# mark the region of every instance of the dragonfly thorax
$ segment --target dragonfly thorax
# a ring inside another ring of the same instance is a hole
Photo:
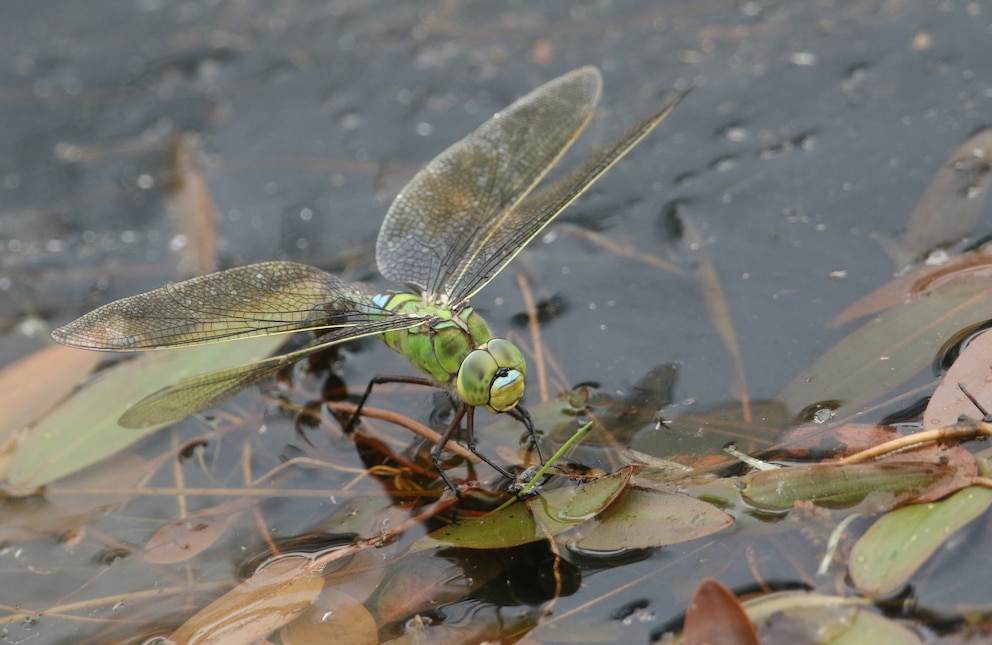
[[[458,396],[468,405],[485,407],[492,412],[505,412],[514,408],[523,396],[526,367],[524,358],[518,349],[506,340],[493,338],[485,321],[466,304],[458,309],[425,306],[421,297],[415,294],[401,293],[376,295],[375,299],[380,305],[394,312],[427,317],[422,324],[406,329],[392,331],[382,334],[383,339],[394,350],[407,358],[416,368],[432,377],[436,382]]]

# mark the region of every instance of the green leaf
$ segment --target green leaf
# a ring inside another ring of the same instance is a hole
[[[410,548],[414,551],[445,546],[454,546],[477,549],[489,549],[508,548],[541,540],[561,533],[591,519],[613,502],[629,483],[633,469],[626,467],[614,473],[574,487],[555,489],[522,503],[517,503],[475,519],[462,520],[458,523],[435,531],[418,541]]]
[[[779,635],[777,642],[789,642],[816,643],[820,645],[861,645],[865,643],[897,643],[906,645],[921,644],[922,640],[907,627],[874,611],[864,599],[832,596],[790,591],[770,594],[747,600],[743,604],[750,618],[759,627],[759,637]]]
[[[985,276],[964,276],[901,305],[883,312],[871,321],[844,338],[800,374],[778,397],[795,414],[814,403],[832,400],[838,408],[852,410],[882,396],[930,365],[942,345],[965,328],[992,318],[992,288]]]
[[[700,538],[719,531],[733,523],[733,518],[713,505],[686,495],[631,487],[625,490],[619,499],[592,521],[584,524],[574,530],[574,538],[569,534],[569,544],[586,550],[601,551],[614,551],[620,549],[639,549],[665,546]]]
[[[795,501],[810,501],[835,508],[851,506],[860,502],[872,493],[888,493],[898,499],[908,496],[917,497],[926,489],[944,478],[954,476],[955,469],[944,465],[919,462],[903,462],[886,461],[877,463],[854,464],[830,463],[787,467],[751,473],[739,478],[743,499],[755,507],[770,510],[788,510]]]
[[[854,586],[867,595],[875,596],[888,594],[901,588],[912,575],[951,535],[986,511],[992,503],[992,490],[975,486],[962,490],[947,498],[938,502],[908,506],[883,515],[856,543],[851,553],[848,568]]]
[[[101,373],[39,422],[12,458],[9,477],[11,492],[27,494],[41,486],[91,465],[118,452],[162,427],[156,426],[138,430],[119,427],[117,420],[127,408],[148,395],[180,379],[214,370],[239,365],[268,355],[286,340],[280,336],[268,336],[227,343],[149,353],[119,364]]]

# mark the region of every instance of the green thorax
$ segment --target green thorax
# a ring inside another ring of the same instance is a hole
[[[449,308],[425,305],[421,296],[407,293],[383,294],[373,296],[376,303],[393,312],[434,316],[431,320],[412,328],[387,332],[381,335],[388,346],[405,357],[420,371],[430,376],[440,384],[448,386],[457,373],[462,362],[470,352],[492,339],[490,330],[482,318],[467,306],[456,313]]]

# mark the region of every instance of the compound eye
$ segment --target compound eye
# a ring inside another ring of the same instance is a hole
[[[474,406],[489,406],[491,384],[496,377],[499,369],[495,359],[484,349],[477,349],[471,351],[465,358],[459,368],[456,378],[456,388],[459,396],[464,403]]]
[[[505,412],[514,408],[523,396],[526,364],[522,354],[515,346],[503,339],[492,339],[469,354],[462,363],[456,378],[456,389],[462,401],[469,405],[484,406],[491,412]]]

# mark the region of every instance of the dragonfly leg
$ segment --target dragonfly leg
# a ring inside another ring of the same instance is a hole
[[[446,475],[440,465],[440,458],[446,445],[457,430],[463,417],[466,418],[467,446],[470,451],[503,476],[509,479],[514,479],[513,475],[477,450],[477,444],[474,434],[474,414],[475,408],[462,403],[459,407],[452,422],[442,435],[440,439],[431,452],[432,463],[445,483],[460,497],[460,492]]]
[[[538,455],[541,465],[546,463],[536,431],[533,425],[532,419],[529,413],[526,409],[519,405],[507,412],[508,415],[521,422],[527,430],[530,436],[535,449]]]
[[[344,433],[349,434],[354,430],[358,423],[362,411],[371,393],[374,386],[389,383],[400,383],[420,385],[436,388],[437,386],[434,382],[426,378],[421,377],[397,375],[377,375],[369,381],[366,389],[358,403],[355,410],[350,419],[344,428]]]

